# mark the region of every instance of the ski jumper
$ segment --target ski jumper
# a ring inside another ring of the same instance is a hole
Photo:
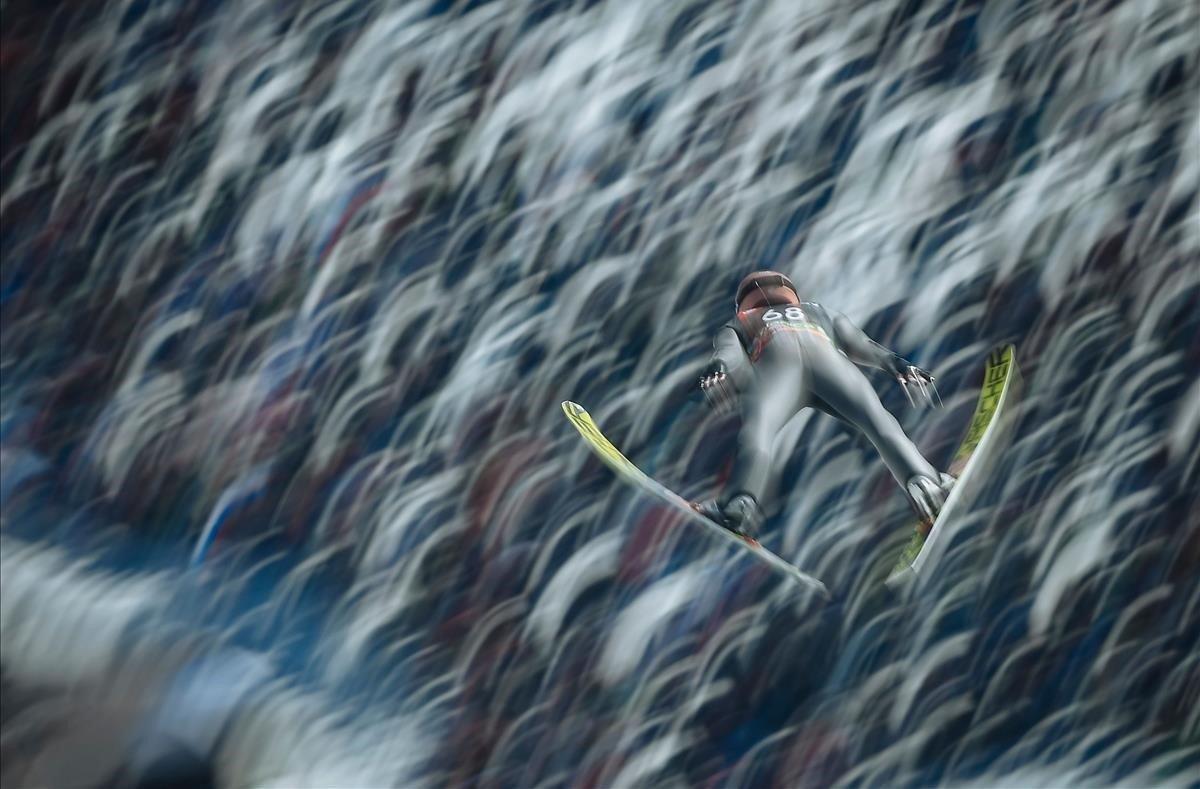
[[[739,311],[734,321],[723,326],[714,339],[713,362],[723,365],[739,394],[743,421],[733,470],[723,501],[745,492],[761,503],[775,468],[773,443],[785,424],[801,410],[810,406],[833,416],[861,431],[872,443],[902,489],[917,474],[937,481],[939,475],[906,435],[893,415],[884,408],[875,390],[855,363],[885,369],[895,355],[869,338],[840,313],[828,311],[818,303],[802,301],[798,304],[781,304]]]

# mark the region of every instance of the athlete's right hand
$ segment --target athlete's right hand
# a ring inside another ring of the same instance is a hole
[[[700,380],[700,387],[708,403],[713,410],[719,413],[725,413],[733,410],[736,404],[736,391],[723,365],[718,363],[710,368]]]

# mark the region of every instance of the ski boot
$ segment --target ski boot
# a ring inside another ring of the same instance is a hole
[[[751,542],[757,542],[756,536],[762,524],[763,518],[762,510],[752,495],[745,493],[734,496],[726,505],[721,505],[717,499],[711,499],[695,505],[697,511],[718,525]]]
[[[916,475],[908,480],[905,490],[911,506],[921,523],[923,532],[927,534],[932,528],[957,480],[952,476],[944,472],[940,474],[937,482],[924,475]]]

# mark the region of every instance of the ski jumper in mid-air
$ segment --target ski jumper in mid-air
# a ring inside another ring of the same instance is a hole
[[[718,408],[737,403],[743,417],[732,474],[722,495],[699,505],[699,510],[718,524],[752,538],[763,520],[762,502],[776,465],[772,445],[785,424],[802,409],[812,406],[858,429],[870,440],[905,493],[918,517],[928,526],[937,518],[955,478],[936,470],[909,439],[893,415],[885,409],[871,384],[856,364],[887,371],[914,400],[913,394],[932,403],[933,379],[929,373],[870,339],[843,315],[801,298],[791,280],[776,271],[757,271],[744,278],[736,291],[736,318],[721,328],[714,340],[714,353],[700,385],[709,403]]]

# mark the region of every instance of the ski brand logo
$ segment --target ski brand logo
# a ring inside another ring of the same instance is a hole
[[[973,453],[987,428],[991,423],[998,408],[1008,380],[1014,354],[1012,345],[990,353],[988,359],[978,405],[963,443],[955,457],[955,463],[961,465]]]

